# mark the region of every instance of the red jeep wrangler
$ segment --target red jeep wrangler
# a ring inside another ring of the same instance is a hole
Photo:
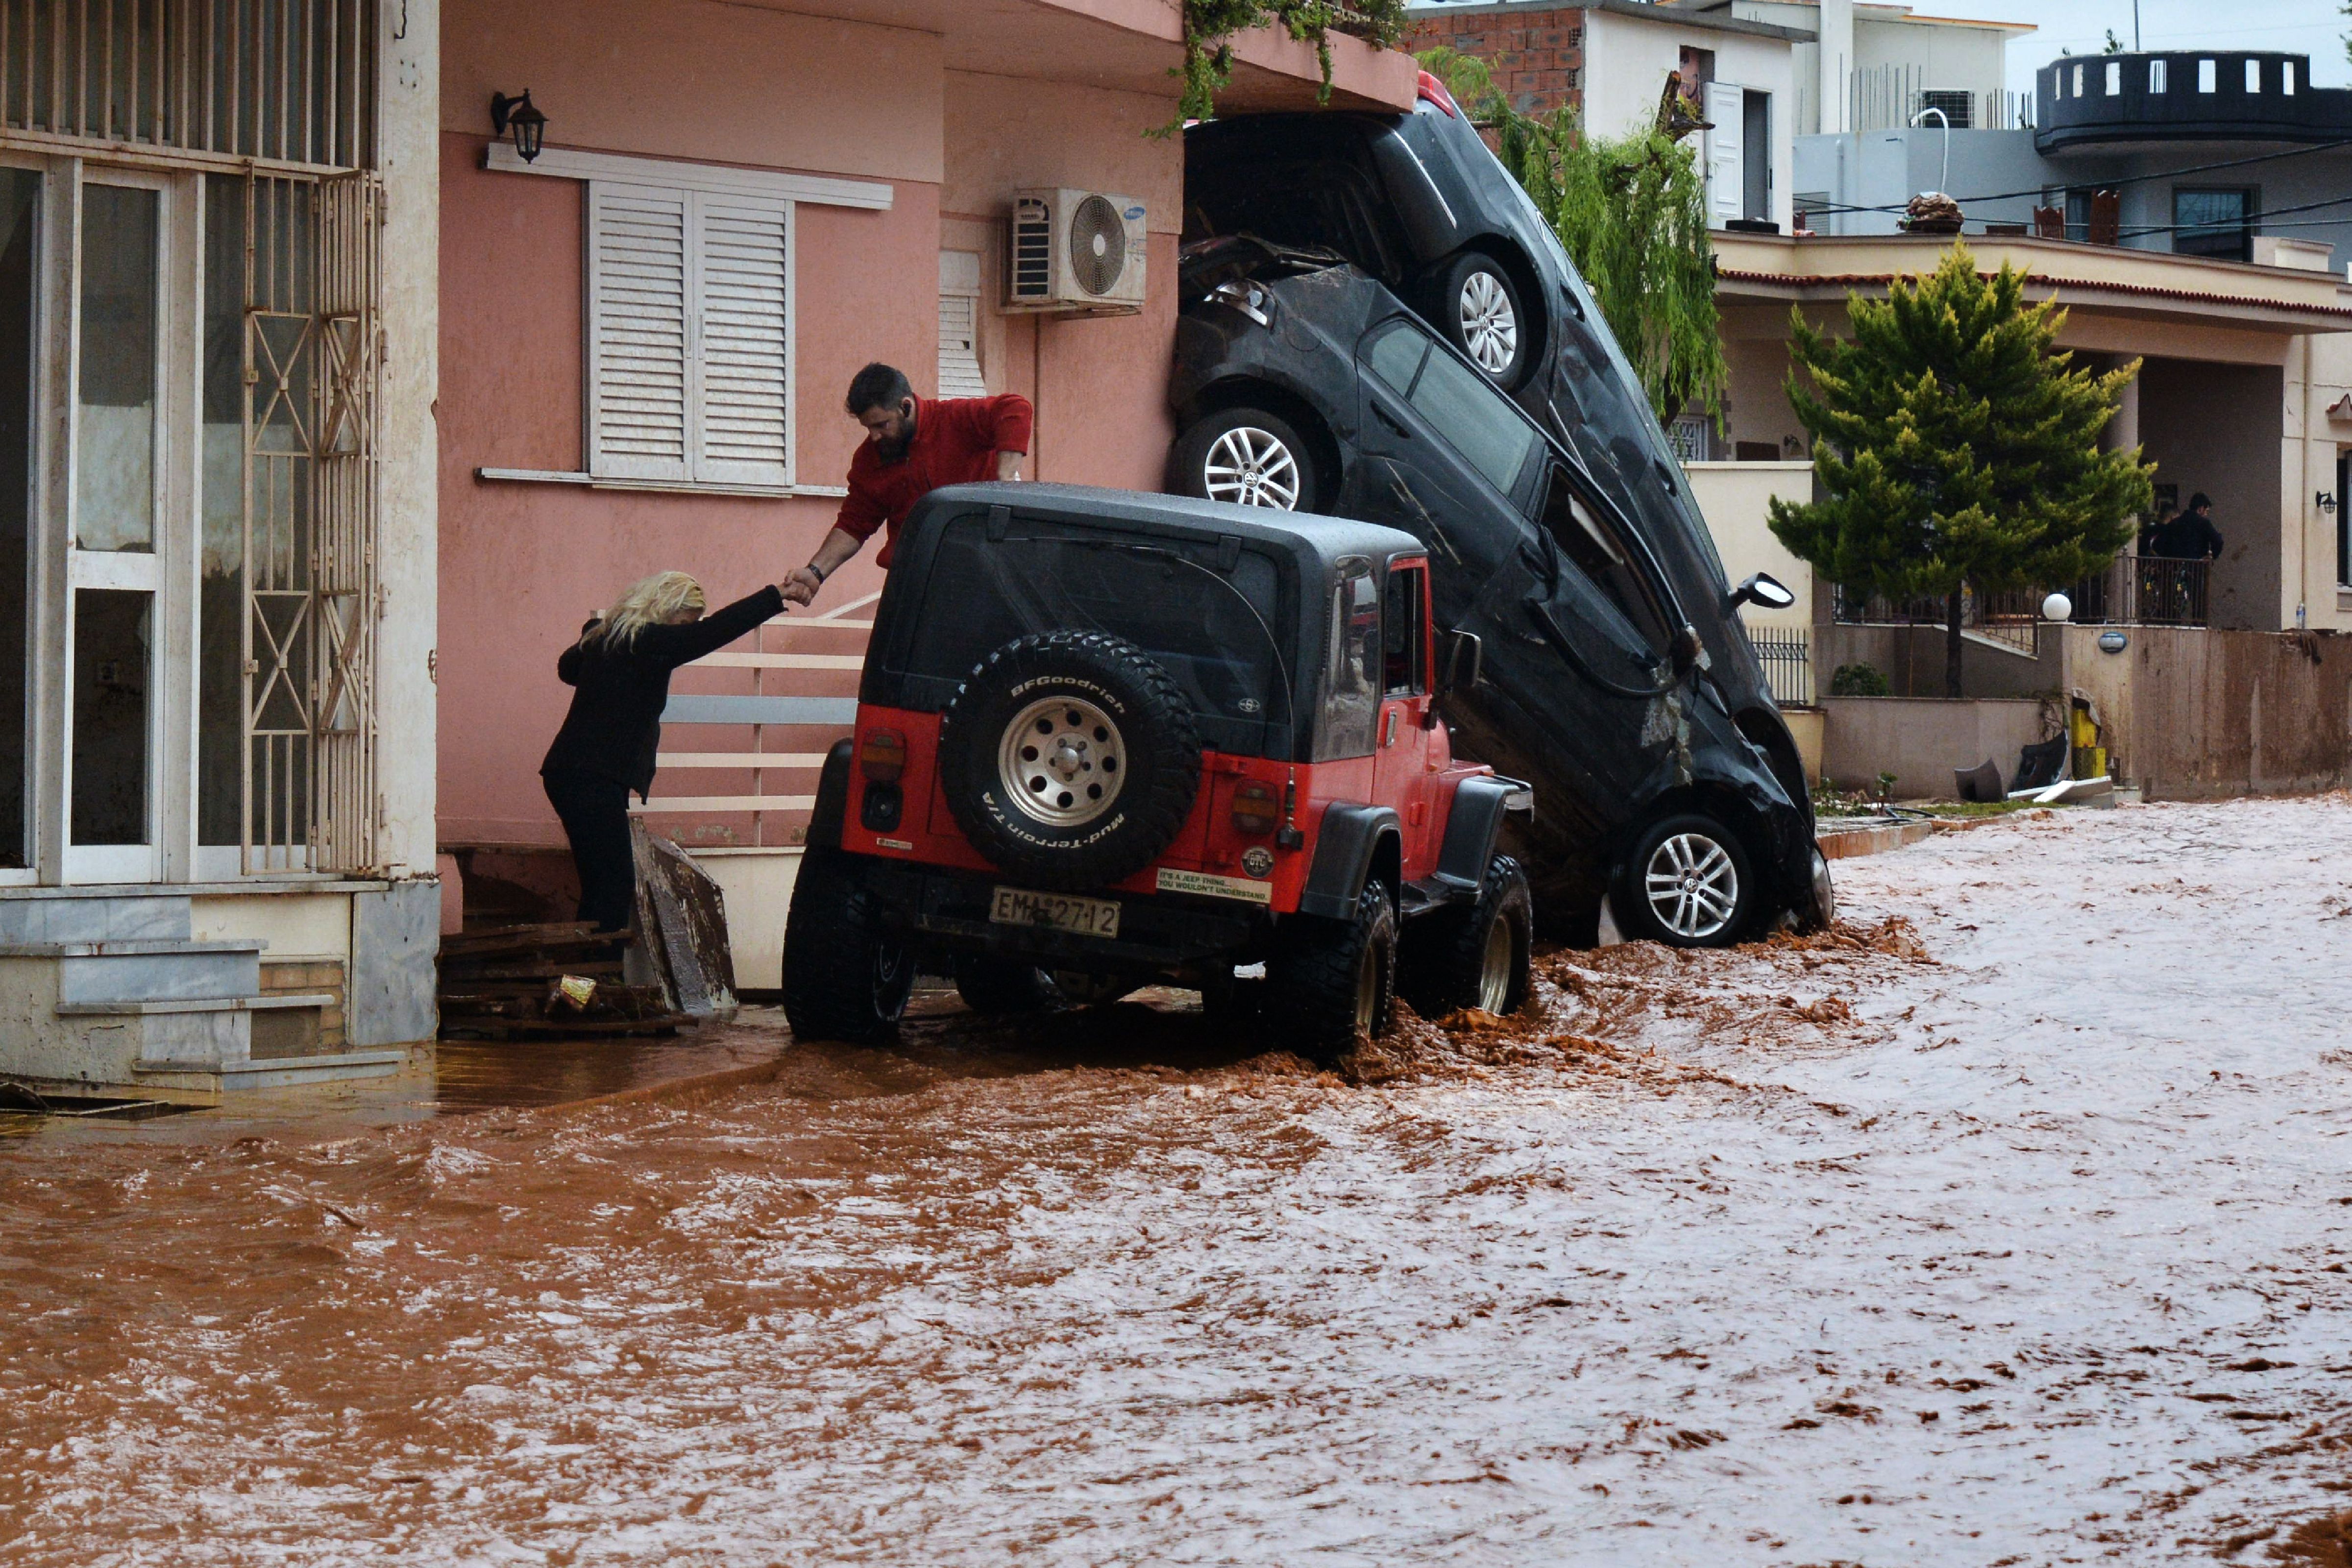
[[[1532,806],[1527,787],[1453,758],[1437,703],[1444,680],[1476,680],[1477,641],[1433,630],[1425,546],[1391,528],[1182,498],[1039,484],[945,488],[920,503],[899,539],[864,668],[856,732],[827,757],[784,936],[784,1007],[797,1036],[875,1043],[893,1035],[919,967],[953,973],[966,1003],[985,1013],[1103,1001],[1155,982],[1199,989],[1212,1012],[1263,1005],[1288,1045],[1325,1058],[1388,1026],[1397,994],[1424,1013],[1517,1007],[1528,988],[1530,898],[1519,867],[1494,850],[1504,813]],[[1235,969],[1263,963],[1267,984],[1239,981]]]

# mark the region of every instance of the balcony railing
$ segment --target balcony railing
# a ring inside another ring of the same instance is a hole
[[[2072,620],[2078,624],[2201,626],[2209,625],[2210,562],[2126,555],[2064,590],[2073,604]],[[2031,590],[1965,595],[1963,623],[1965,628],[2032,654],[2045,591]],[[1943,626],[1947,618],[1944,600],[1932,597],[1900,600],[1862,595],[1840,586],[1833,595],[1833,619],[1845,624]]]
[[[1812,706],[1814,702],[1809,631],[1801,627],[1745,627],[1765,673],[1769,688],[1775,703],[1782,708]]]

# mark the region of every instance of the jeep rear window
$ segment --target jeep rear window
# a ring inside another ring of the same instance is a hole
[[[1192,708],[1205,743],[1219,750],[1261,755],[1270,736],[1265,726],[1284,717],[1272,637],[1282,636],[1277,569],[1267,554],[1244,547],[1229,571],[1218,571],[1215,546],[1201,542],[1055,526],[1016,518],[1005,538],[991,542],[983,514],[952,520],[942,531],[913,637],[907,694],[942,701],[993,650],[1025,635],[1059,630],[1093,630],[1123,638],[1150,652],[1172,677]]]

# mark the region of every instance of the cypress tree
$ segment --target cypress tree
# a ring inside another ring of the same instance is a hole
[[[1963,592],[2063,586],[2105,566],[2134,534],[2134,516],[2152,506],[2151,465],[2140,462],[2140,449],[2099,452],[2096,445],[2139,361],[2103,374],[2078,368],[2054,345],[2066,319],[2053,300],[2032,305],[2023,299],[2024,275],[2007,264],[1987,279],[1966,245],[1954,245],[1932,276],[1894,281],[1884,301],[1848,294],[1851,339],[1830,338],[1793,310],[1789,398],[1812,440],[1820,500],[1806,504],[1773,500],[1769,526],[1789,549],[1843,586],[1894,597],[1937,595],[1946,601],[1947,696],[1961,696]]]

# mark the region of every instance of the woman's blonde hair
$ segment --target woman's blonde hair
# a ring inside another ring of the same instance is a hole
[[[644,626],[668,623],[680,610],[706,608],[704,590],[691,575],[678,571],[664,571],[646,577],[629,586],[582,641],[604,640],[623,648],[632,645]]]

